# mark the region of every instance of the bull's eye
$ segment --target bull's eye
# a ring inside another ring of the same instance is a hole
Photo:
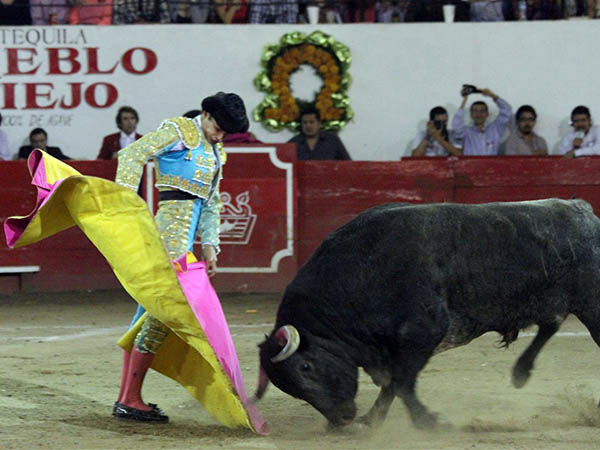
[[[304,362],[301,367],[301,370],[305,372],[313,370],[312,369],[312,365],[309,363],[308,362]]]

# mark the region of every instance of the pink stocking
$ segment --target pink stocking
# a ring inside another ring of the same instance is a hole
[[[127,406],[142,410],[148,411],[152,409],[143,402],[141,395],[141,391],[144,378],[155,356],[153,353],[141,353],[134,347],[131,352],[129,359],[129,365],[123,391],[121,398],[121,403]]]
[[[129,365],[130,357],[131,353],[125,350],[124,350],[123,354],[123,358],[121,378],[121,382],[120,389],[117,401],[122,402],[127,378],[129,369]]]

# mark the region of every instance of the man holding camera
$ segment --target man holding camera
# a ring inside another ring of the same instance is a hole
[[[452,120],[452,127],[454,130],[456,138],[463,140],[463,155],[469,156],[478,155],[492,156],[498,154],[500,142],[503,136],[512,114],[512,107],[504,100],[487,88],[479,89],[471,85],[463,85],[461,92],[463,99],[462,104],[455,114]],[[497,105],[499,109],[499,114],[493,122],[486,126],[486,122],[489,116],[488,105],[482,101],[477,101],[472,104],[470,108],[470,114],[473,122],[473,126],[466,126],[464,117],[466,101],[469,95],[474,93],[480,93],[487,97],[491,97]]]
[[[592,126],[591,114],[589,109],[585,106],[581,105],[574,108],[571,114],[571,126],[575,129],[562,139],[559,146],[559,153],[564,155],[564,157],[571,158],[581,156],[596,155],[600,154],[600,128],[597,126]]]
[[[449,156],[451,155],[458,156],[462,155],[462,151],[452,131],[447,129],[448,115],[446,109],[441,106],[436,106],[430,110],[429,116],[430,120],[428,121],[426,131],[419,132],[412,142],[411,147],[412,149],[411,156],[415,157],[430,156]]]

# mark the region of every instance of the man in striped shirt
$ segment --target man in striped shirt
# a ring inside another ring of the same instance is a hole
[[[473,92],[469,92],[464,89],[460,92],[463,97],[462,104],[455,114],[452,120],[452,128],[454,131],[456,139],[463,141],[463,155],[467,156],[480,155],[484,155],[489,156],[498,155],[499,146],[511,117],[512,109],[508,103],[490,90],[486,88],[477,91],[482,95],[492,98],[499,108],[499,113],[495,120],[486,126],[486,122],[489,116],[488,105],[482,101],[477,101],[472,104],[470,108],[470,114],[474,125],[468,126],[465,123],[465,107],[468,96]]]

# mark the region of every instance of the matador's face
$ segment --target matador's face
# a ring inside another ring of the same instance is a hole
[[[201,124],[201,128],[205,136],[209,142],[214,143],[221,142],[226,134],[224,130],[221,129],[212,115],[205,111],[202,114]]]

